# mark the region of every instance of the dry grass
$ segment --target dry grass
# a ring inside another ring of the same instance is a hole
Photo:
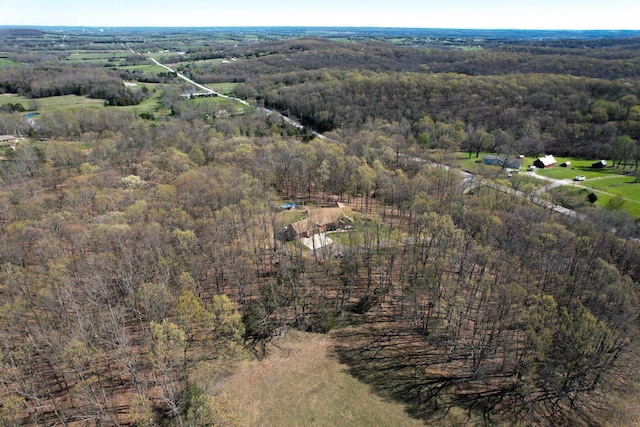
[[[34,99],[14,94],[0,94],[0,105],[11,103],[21,103],[25,109],[30,109],[34,103],[38,105],[38,112],[47,111],[53,109],[62,109],[93,108],[100,108],[104,106],[104,100],[98,99],[92,99],[85,96],[69,95],[40,98]]]
[[[245,362],[228,380],[225,389],[233,398],[239,400],[245,412],[244,417],[250,426],[420,426],[425,424],[409,416],[401,403],[386,401],[374,394],[370,387],[350,375],[346,367],[331,356],[331,336],[296,332],[276,342],[280,348],[272,347],[270,355],[265,360]]]

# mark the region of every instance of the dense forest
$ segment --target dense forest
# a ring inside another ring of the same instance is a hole
[[[282,42],[264,60],[257,51],[258,58],[231,64],[223,72],[216,70],[223,79],[241,75],[245,84],[237,88],[238,95],[248,97],[258,95],[266,106],[292,112],[304,122],[324,131],[348,128],[360,129],[365,122],[374,118],[395,122],[408,122],[411,126],[411,135],[417,139],[422,134],[430,136],[430,146],[457,149],[465,142],[463,137],[441,140],[438,130],[458,121],[491,134],[496,142],[487,150],[515,154],[539,155],[548,152],[571,155],[590,156],[609,151],[618,136],[627,135],[637,141],[640,136],[637,76],[638,58],[637,44],[622,45],[615,58],[609,49],[586,46],[572,47],[507,46],[468,52],[448,49],[393,48],[383,44],[345,45],[313,40]],[[214,82],[218,75],[205,68],[184,68],[192,77]]]
[[[0,417],[4,425],[181,426],[242,425],[242,410],[219,385],[239,359],[268,357],[270,341],[292,329],[333,334],[336,357],[350,368],[353,375],[383,394],[404,402],[412,416],[438,425],[452,408],[462,408],[473,425],[633,425],[637,414],[623,408],[638,399],[637,381],[640,249],[636,240],[621,237],[636,232],[635,222],[617,212],[586,206],[587,219],[562,215],[487,184],[469,190],[461,171],[437,166],[462,148],[512,154],[562,153],[598,157],[615,151],[621,136],[628,136],[630,157],[640,155],[639,40],[489,42],[479,50],[434,46],[399,46],[379,41],[349,42],[306,38],[289,40],[200,46],[173,59],[175,68],[198,82],[236,82],[235,95],[302,120],[304,129],[260,108],[222,115],[214,106],[181,96],[184,88],[171,73],[157,77],[163,94],[153,116],[115,107],[138,103],[152,94],[125,88],[121,81],[137,79],[135,73],[113,70],[109,63],[68,65],[41,51],[38,60],[0,69],[0,90],[35,99],[66,94],[94,96],[108,101],[103,108],[42,111],[30,122],[18,108],[0,110],[0,133],[29,135],[13,148],[3,148],[0,175]],[[304,208],[344,204],[353,212],[353,222],[341,240],[339,253],[311,250],[283,236],[288,217],[279,205],[292,199]],[[238,58],[225,64],[204,59]],[[18,58],[9,48],[6,58]],[[318,138],[309,128],[326,134]]]

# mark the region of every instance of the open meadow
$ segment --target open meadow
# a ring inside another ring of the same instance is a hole
[[[39,111],[45,111],[58,109],[65,110],[88,108],[99,108],[104,106],[104,101],[100,99],[93,99],[85,96],[69,95],[58,96],[39,98],[31,98],[14,94],[0,94],[0,105],[21,103],[26,110]]]
[[[246,361],[226,380],[225,389],[235,399],[240,402],[247,425],[271,427],[286,426],[360,426],[364,427],[373,426],[425,426],[423,422],[413,418],[407,413],[404,404],[385,399],[376,394],[369,385],[361,382],[350,374],[348,366],[341,364],[333,352],[333,340],[331,335],[310,334],[292,331],[288,336],[280,338],[270,347],[271,355],[261,360]]]
[[[498,176],[504,180],[516,181],[530,177],[529,182],[535,181],[535,175],[552,179],[565,181],[561,184],[569,190],[586,198],[586,194],[593,192],[597,197],[596,205],[608,208],[612,207],[611,200],[618,198],[623,201],[616,209],[621,209],[640,219],[640,182],[636,178],[636,172],[634,166],[628,165],[624,168],[611,166],[610,160],[605,168],[593,168],[592,165],[597,159],[584,159],[572,157],[555,157],[557,166],[546,169],[537,169],[533,172],[528,171],[528,167],[537,159],[533,157],[524,157],[519,174],[514,174],[510,176],[506,173],[496,175],[499,168],[495,166],[486,165],[482,163],[482,156],[489,153],[483,153],[477,158],[473,156],[469,158],[468,153],[459,153],[456,157],[458,166],[468,171],[485,175]],[[547,185],[544,181],[538,180],[538,186]],[[584,176],[584,180],[576,180],[576,176]],[[567,162],[571,164],[567,167],[559,166]]]

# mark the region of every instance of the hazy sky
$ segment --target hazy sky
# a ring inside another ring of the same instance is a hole
[[[169,0],[0,0],[0,25],[105,26],[352,26],[441,28],[562,29],[640,29],[640,0],[414,0]]]

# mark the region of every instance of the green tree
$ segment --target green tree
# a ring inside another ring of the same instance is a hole
[[[209,327],[213,335],[213,339],[212,343],[221,357],[237,356],[242,350],[242,346],[245,329],[241,314],[237,310],[234,302],[227,295],[214,295],[210,313]]]
[[[176,313],[176,320],[185,335],[186,341],[185,351],[191,346],[197,335],[205,330],[205,324],[207,323],[209,316],[204,307],[200,298],[195,295],[193,291],[189,289],[184,289],[178,300],[175,311]]]
[[[533,404],[537,402],[544,406],[560,401],[573,408],[577,401],[597,389],[621,349],[615,339],[613,332],[605,323],[599,320],[587,309],[581,306],[571,309],[559,306],[551,295],[534,296],[531,304],[524,313],[524,322],[526,326],[525,355],[518,372],[518,377],[529,384],[527,388],[530,394],[525,400]]]
[[[365,163],[364,163],[359,166],[357,170],[359,181],[359,185],[361,192],[365,199],[365,210],[369,212],[369,202],[371,194],[375,187],[377,174],[375,170],[372,167]]]
[[[623,166],[623,170],[625,168],[629,159],[634,158],[634,152],[636,148],[636,144],[634,140],[633,141],[629,135],[624,135],[617,138],[613,146],[612,155],[613,162],[612,166],[617,167]]]
[[[626,202],[624,198],[620,196],[616,196],[608,200],[606,204],[607,209],[614,210],[621,210],[625,203]]]
[[[134,427],[152,427],[156,425],[152,402],[145,396],[137,393],[130,402],[129,411],[129,419]]]
[[[200,392],[193,396],[189,403],[186,419],[186,425],[190,427],[207,427],[211,426],[230,427],[234,427],[242,424],[242,420],[241,416],[239,403],[224,392],[216,396]]]
[[[181,415],[184,407],[187,375],[187,366],[186,353],[187,341],[185,333],[180,327],[166,319],[160,323],[150,322],[150,336],[147,342],[149,349],[149,359],[154,369],[156,378],[162,392],[162,398],[166,405],[167,415],[173,419],[177,419],[179,424],[182,425]]]
[[[21,423],[21,414],[27,407],[25,399],[15,394],[11,393],[3,397],[5,398],[2,404],[2,409],[0,412],[0,416],[3,422],[3,425],[9,427],[18,427]]]

